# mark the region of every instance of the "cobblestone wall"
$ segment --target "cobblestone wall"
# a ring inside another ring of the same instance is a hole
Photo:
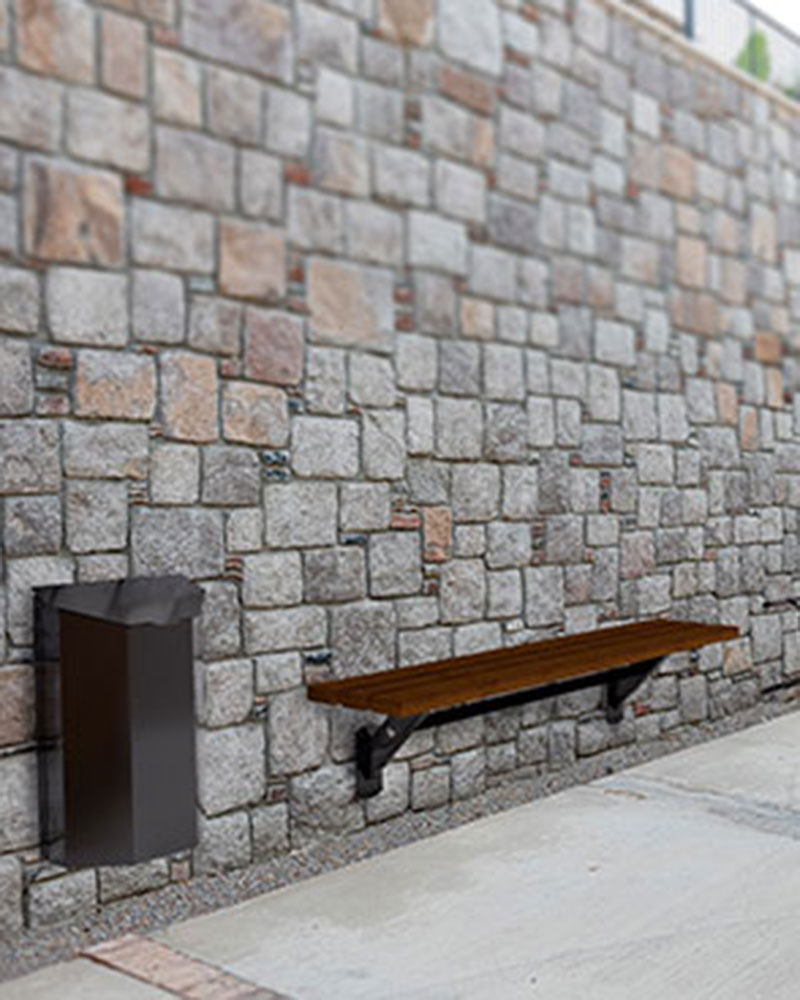
[[[0,934],[86,916],[99,904],[217,868],[233,868],[412,811],[439,809],[498,783],[622,752],[754,706],[767,688],[800,677],[797,613],[763,606],[794,592],[800,471],[797,322],[800,317],[800,128],[787,108],[602,5],[564,0],[292,0],[0,0],[0,485],[3,539],[0,682]],[[43,584],[179,571],[203,582],[207,597],[197,643],[200,846],[196,853],[128,869],[63,873],[39,860],[31,657],[31,586]],[[669,660],[612,729],[603,720],[598,689],[416,735],[387,771],[385,793],[365,804],[353,799],[353,713],[309,705],[303,687],[309,677],[349,675],[665,613],[740,625],[742,641]]]

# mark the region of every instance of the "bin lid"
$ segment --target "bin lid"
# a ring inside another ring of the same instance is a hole
[[[202,588],[182,575],[157,577],[136,577],[118,580],[66,585],[52,588],[49,603],[58,611],[67,611],[123,625],[166,625],[194,617],[200,612],[204,596]]]

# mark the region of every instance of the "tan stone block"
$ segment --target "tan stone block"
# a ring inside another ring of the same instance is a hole
[[[723,667],[725,675],[730,675],[747,672],[752,669],[753,665],[750,649],[750,643],[748,638],[742,638],[725,644],[723,659]]]
[[[220,224],[220,288],[224,293],[240,297],[264,299],[281,298],[286,290],[285,243],[284,235],[278,230],[258,224],[225,219]]]
[[[769,331],[760,331],[756,333],[755,342],[755,359],[760,362],[768,364],[780,364],[782,360],[783,354],[782,342],[780,336],[773,332]]]
[[[461,327],[463,336],[474,339],[485,340],[490,340],[494,338],[494,307],[492,303],[485,300],[465,297],[461,304]]]
[[[334,131],[320,130],[315,140],[313,152],[313,163],[315,180],[321,188],[339,193],[365,197],[369,195],[369,174],[368,147],[363,139]]]
[[[35,722],[35,692],[33,668],[29,665],[15,665],[0,669],[0,747],[27,742],[33,738]]]
[[[197,63],[171,50],[155,48],[153,56],[153,78],[155,115],[157,119],[193,126],[200,125],[202,121],[201,78],[200,68]]]
[[[313,339],[318,342],[338,344],[343,346],[386,347],[393,324],[393,289],[391,273],[365,268],[326,259],[313,259],[308,268],[308,302],[311,313],[311,331]]]
[[[668,145],[663,148],[661,178],[661,188],[664,193],[676,198],[690,201],[694,197],[695,181],[695,165],[692,155],[679,147]]]
[[[436,506],[434,507],[426,507],[423,512],[424,560],[432,562],[444,562],[450,558],[452,547],[452,510],[446,506]]]
[[[146,69],[147,40],[145,25],[138,20],[118,14],[106,12],[102,16],[101,42],[102,46],[102,75],[104,84],[111,90],[133,97],[141,97],[145,95],[147,86]]]
[[[726,382],[721,382],[716,385],[717,404],[717,408],[720,420],[724,423],[736,426],[738,423],[738,399],[736,389],[733,384]]]
[[[772,408],[782,408],[784,404],[784,397],[783,376],[781,370],[775,367],[768,367],[765,372],[766,378],[766,387],[767,405]]]
[[[747,297],[747,267],[742,261],[729,258],[724,258],[722,262],[721,287],[721,294],[725,301],[733,305],[745,305]]]
[[[286,313],[252,308],[247,308],[245,326],[245,371],[248,377],[281,385],[296,385],[300,382],[303,372],[304,345],[303,324],[299,319]]]
[[[161,380],[161,405],[165,436],[177,439],[196,442],[214,442],[218,436],[218,383],[216,362],[212,359],[177,351],[164,353],[160,358]]]
[[[156,396],[156,382],[155,363],[152,358],[118,351],[85,350],[78,353],[75,392],[75,415],[87,417],[102,417],[137,420],[149,420],[153,416]]]
[[[496,136],[494,123],[491,119],[483,117],[474,117],[472,124],[472,141],[470,145],[471,159],[474,165],[488,170],[494,165],[496,149]]]
[[[17,0],[18,59],[21,65],[41,73],[77,83],[90,83],[94,78],[94,12],[81,0]]]
[[[672,295],[670,301],[670,311],[672,324],[676,327],[706,336],[712,336],[717,332],[718,322],[718,309],[715,301],[711,295],[676,290]]]
[[[435,0],[380,0],[379,25],[381,32],[389,39],[398,43],[419,46],[428,46],[433,41],[435,22]]]
[[[124,262],[124,211],[121,179],[110,172],[84,171],[42,160],[28,160],[25,174],[24,217],[25,249],[33,256],[51,260],[118,266]]]
[[[752,407],[742,407],[740,414],[740,438],[741,448],[744,450],[755,451],[758,447],[759,434],[758,431],[758,413],[756,409]]]
[[[246,382],[227,382],[223,391],[223,425],[225,438],[232,441],[280,448],[287,444],[289,436],[289,418],[285,391],[274,386],[258,385]]]
[[[750,239],[751,251],[756,257],[769,263],[777,263],[777,223],[775,213],[763,205],[753,204],[751,208],[751,220]]]
[[[445,65],[440,72],[439,84],[441,93],[455,101],[469,108],[482,114],[492,114],[496,101],[496,88],[486,82],[479,76]]]
[[[692,288],[705,288],[707,278],[707,247],[705,241],[689,237],[679,237],[677,243],[676,263],[677,277],[679,283]]]

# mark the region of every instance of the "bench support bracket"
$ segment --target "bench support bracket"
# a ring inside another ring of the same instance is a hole
[[[606,716],[608,723],[617,724],[622,721],[624,713],[624,704],[627,698],[642,684],[649,674],[655,670],[664,658],[660,657],[634,665],[624,672],[614,674],[606,683]]]
[[[424,720],[426,715],[417,715],[404,718],[389,717],[373,732],[367,727],[361,727],[356,733],[356,760],[357,794],[359,798],[371,797],[378,794],[383,788],[382,776],[383,768]]]

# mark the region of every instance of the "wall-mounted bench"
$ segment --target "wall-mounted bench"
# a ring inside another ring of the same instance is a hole
[[[606,715],[611,724],[622,720],[624,702],[667,655],[737,638],[740,633],[736,627],[659,619],[552,638],[533,643],[358,677],[313,683],[307,688],[311,700],[385,714],[389,717],[375,730],[363,726],[356,734],[357,791],[360,798],[373,796],[382,789],[382,769],[415,730],[599,684],[606,687]]]

